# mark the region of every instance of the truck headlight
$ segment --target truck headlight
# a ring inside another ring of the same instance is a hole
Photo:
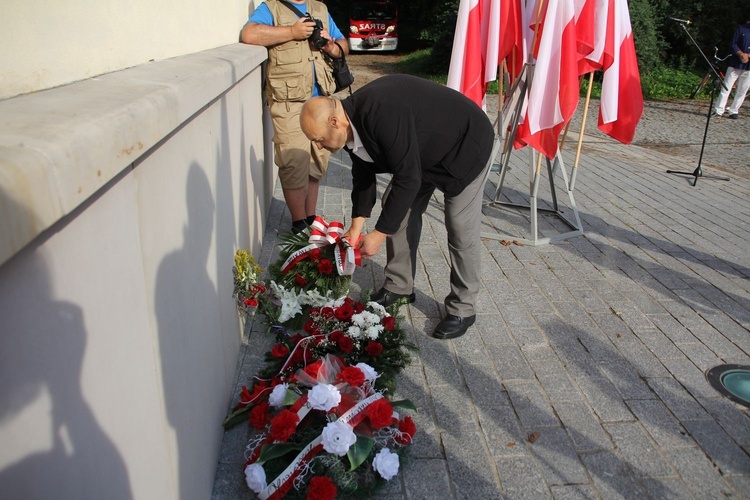
[[[395,26],[392,25],[388,27],[387,28],[385,32],[386,34],[390,34],[391,33],[395,30]]]
[[[351,25],[350,28],[350,32],[356,34],[359,32],[357,27],[353,25]]]

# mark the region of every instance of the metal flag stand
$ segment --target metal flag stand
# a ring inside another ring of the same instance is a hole
[[[520,117],[524,107],[525,98],[533,76],[533,66],[527,63],[509,91],[509,97],[499,109],[496,123],[499,129],[495,139],[495,150],[499,149],[499,141],[504,141],[499,172],[499,178],[493,200],[483,205],[506,208],[530,210],[530,238],[492,233],[482,233],[482,237],[495,240],[507,240],[535,246],[562,240],[583,234],[582,226],[573,194],[573,183],[569,181],[563,160],[559,149],[553,163],[549,158],[545,158],[552,201],[552,209],[538,208],[538,196],[541,179],[541,166],[543,155],[530,148],[529,170],[530,174],[529,193],[529,205],[524,205],[501,201],[501,197]],[[570,231],[547,237],[540,237],[538,227],[538,217],[540,213],[557,217],[569,227]],[[555,175],[558,171],[561,175],[573,214],[574,221],[569,220],[559,208],[555,183]],[[511,127],[510,133],[506,136],[504,131]]]

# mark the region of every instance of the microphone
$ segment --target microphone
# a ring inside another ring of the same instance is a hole
[[[669,17],[670,20],[680,23],[688,25],[692,24],[690,20],[687,20],[673,17]]]

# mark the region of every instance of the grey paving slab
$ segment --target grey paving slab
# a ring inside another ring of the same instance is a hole
[[[608,499],[619,498],[638,498],[643,496],[644,492],[642,488],[635,480],[626,464],[619,456],[612,452],[606,451],[593,454],[585,455],[583,461],[592,477],[594,485],[603,497]]]
[[[497,458],[496,462],[504,493],[507,499],[539,499],[552,498],[549,490],[544,481],[543,475],[538,468],[534,460],[530,458]]]
[[[503,499],[498,480],[497,474],[492,466],[488,467],[486,455],[480,452],[484,447],[483,436],[477,432],[463,432],[458,434],[448,433],[443,433],[443,441],[450,475],[456,494],[456,498],[463,499]]]
[[[619,423],[604,424],[604,428],[610,435],[621,455],[630,468],[638,478],[646,479],[673,478],[677,476],[676,472],[664,458],[655,442],[650,438],[638,422],[623,422]]]

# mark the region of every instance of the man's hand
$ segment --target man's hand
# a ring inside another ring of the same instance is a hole
[[[308,18],[302,17],[304,18],[299,18],[295,24],[291,26],[292,38],[295,40],[303,40],[308,39],[311,35],[315,26],[314,22],[307,19]]]
[[[387,235],[377,230],[376,230],[361,237],[360,242],[358,247],[360,250],[363,258],[368,258],[377,254],[386,238]]]
[[[750,55],[746,53],[741,53],[739,56],[740,60],[743,64],[748,63],[748,62],[750,59]]]
[[[352,221],[349,229],[344,233],[343,237],[349,241],[351,245],[357,248],[365,222],[366,218],[364,217],[355,217]]]

